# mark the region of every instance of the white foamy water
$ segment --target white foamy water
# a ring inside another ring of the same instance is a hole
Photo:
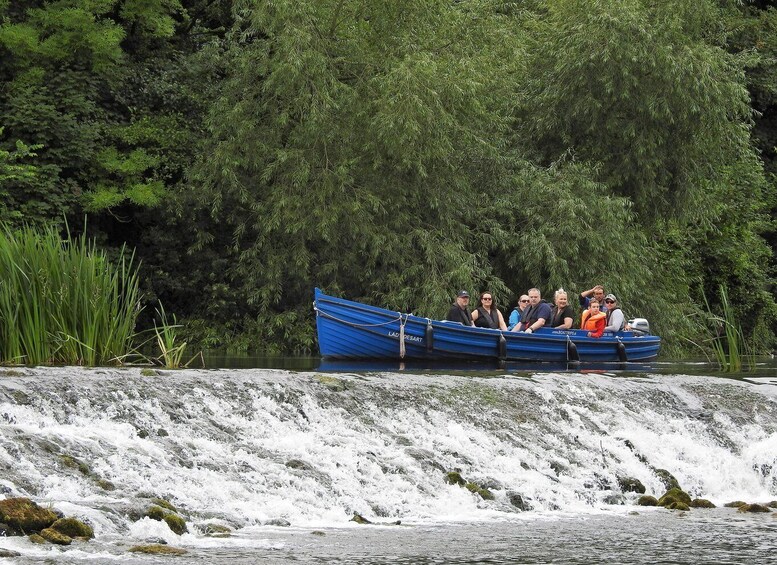
[[[400,374],[322,374],[270,370],[166,371],[154,377],[141,376],[138,369],[22,369],[17,376],[0,376],[0,492],[4,497],[25,496],[91,523],[98,540],[123,545],[152,540],[203,551],[238,551],[247,547],[278,551],[295,544],[286,539],[264,539],[263,532],[332,528],[359,529],[351,519],[355,512],[374,522],[434,527],[444,524],[519,523],[628,513],[639,494],[621,491],[618,479],[637,478],[655,497],[667,490],[655,470],[668,470],[693,497],[706,498],[719,505],[732,500],[767,502],[777,498],[777,389],[772,382],[749,382],[689,376],[647,376],[628,378],[605,374],[543,374],[489,378]],[[172,502],[187,521],[190,532],[178,537],[164,523],[141,517],[155,496]],[[490,501],[444,479],[450,470],[494,493]],[[10,537],[0,547],[46,554],[50,551]],[[205,537],[208,524],[228,525],[235,533],[231,538]]]

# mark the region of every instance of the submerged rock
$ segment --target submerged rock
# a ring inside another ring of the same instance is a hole
[[[45,539],[53,544],[62,545],[70,545],[72,542],[72,538],[69,536],[57,531],[50,527],[41,530],[40,535]]]
[[[733,501],[724,504],[724,507],[735,508],[739,508],[743,506],[747,505],[747,503],[743,501]]]
[[[166,545],[156,544],[151,544],[147,545],[140,545],[131,547],[128,551],[135,553],[166,555],[182,555],[187,553],[187,551],[183,549]]]
[[[335,377],[324,375],[316,375],[314,378],[320,383],[325,386],[330,390],[336,392],[342,392],[348,389],[348,384],[343,380]]]
[[[55,522],[58,518],[57,514],[49,509],[42,508],[30,499],[21,497],[19,498],[11,498],[0,501],[0,522],[7,524],[16,534],[22,534],[36,532],[48,527]]]
[[[697,498],[692,501],[689,506],[692,508],[716,508],[715,504],[713,504],[710,500]]]
[[[766,505],[755,503],[751,504],[747,504],[743,505],[738,508],[738,512],[766,513],[772,512]]]
[[[5,558],[17,557],[21,556],[21,553],[14,551],[2,548],[0,548],[0,557]]]
[[[448,472],[445,476],[445,481],[450,484],[455,484],[461,486],[468,484],[463,478],[459,472],[454,471],[452,472]]]
[[[663,505],[666,508],[672,510],[677,510],[686,511],[690,510],[690,506],[684,502],[678,501],[674,501],[670,503]]]
[[[155,504],[160,507],[175,513],[179,512],[174,505],[168,501],[164,499],[158,498],[153,498],[152,501]]]
[[[314,467],[308,463],[304,461],[296,459],[292,459],[285,463],[286,467],[297,470],[310,471],[315,471]]]
[[[603,502],[610,505],[624,505],[626,501],[622,494],[617,493],[613,493],[608,495],[604,497]]]
[[[287,520],[282,518],[275,518],[271,519],[264,523],[264,525],[271,526],[286,527],[290,527],[291,523]]]
[[[47,540],[39,534],[34,533],[28,536],[28,540],[32,543],[37,544],[43,544],[47,543]]]

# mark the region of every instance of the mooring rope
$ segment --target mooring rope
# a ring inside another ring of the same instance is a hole
[[[407,317],[405,317],[403,321],[401,313],[399,313],[400,323],[399,342],[400,340],[400,359],[404,359],[406,351],[405,348],[405,341],[404,337],[405,331],[405,325],[407,321]]]

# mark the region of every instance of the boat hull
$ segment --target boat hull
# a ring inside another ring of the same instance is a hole
[[[316,288],[315,303],[318,342],[321,354],[326,359],[399,359],[438,360],[455,359],[480,360],[571,362],[619,362],[646,361],[656,357],[660,347],[660,337],[651,335],[637,335],[631,332],[606,333],[600,338],[590,338],[584,330],[541,329],[531,334],[465,326],[458,323],[440,321],[398,312],[330,296]],[[405,347],[400,346],[400,337]]]

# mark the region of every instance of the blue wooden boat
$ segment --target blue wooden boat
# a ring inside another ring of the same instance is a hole
[[[316,287],[314,300],[319,348],[323,358],[340,359],[399,359],[446,360],[455,359],[478,360],[570,362],[626,362],[651,360],[657,356],[660,345],[660,337],[639,332],[605,332],[601,338],[589,338],[586,331],[577,329],[570,330],[542,328],[531,334],[465,326],[459,323],[430,319],[329,296]]]

